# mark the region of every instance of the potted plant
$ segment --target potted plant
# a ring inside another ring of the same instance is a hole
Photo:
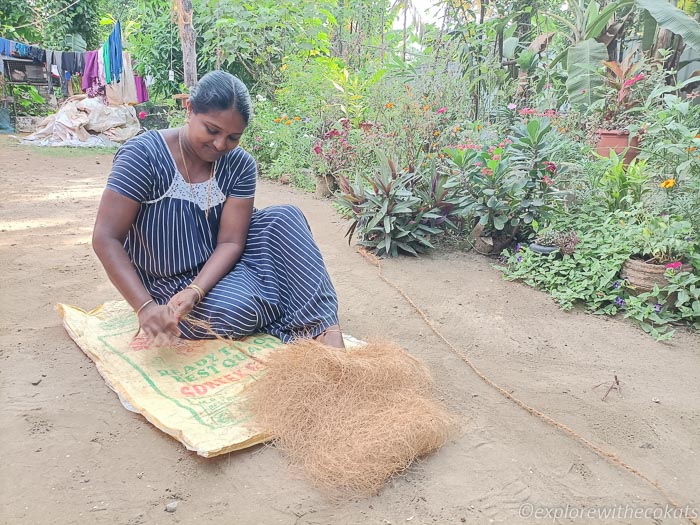
[[[559,234],[558,230],[546,230],[538,233],[533,243],[529,245],[530,250],[537,253],[545,255],[558,251],[559,249],[556,244],[556,241]]]
[[[665,275],[668,270],[672,270],[676,272],[693,272],[693,267],[690,263],[695,257],[697,243],[693,241],[691,234],[692,227],[689,221],[680,220],[673,216],[667,215],[652,218],[641,226],[641,233],[637,247],[637,253],[625,262],[622,267],[621,276],[639,291],[646,292],[652,291],[655,286],[664,287],[668,282]]]
[[[602,97],[591,106],[598,113],[595,122],[598,139],[596,150],[599,156],[608,157],[612,149],[618,156],[624,153],[624,165],[629,164],[639,153],[639,134],[630,134],[629,127],[633,123],[634,115],[631,109],[642,104],[644,100],[634,87],[645,78],[645,74],[639,72],[642,62],[631,62],[635,53],[630,53],[621,62],[613,61],[604,61],[605,71],[605,78]]]
[[[529,249],[537,253],[546,255],[551,253],[558,252],[569,255],[573,253],[577,244],[580,242],[577,233],[573,230],[568,231],[550,230],[544,230],[537,235],[534,242],[529,245]]]

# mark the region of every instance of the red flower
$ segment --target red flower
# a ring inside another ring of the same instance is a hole
[[[447,108],[445,107],[440,107],[436,112],[436,114],[442,114],[446,112],[447,110]]]
[[[557,166],[553,162],[549,161],[545,161],[544,163],[545,167],[545,170],[550,172],[554,174],[557,170]]]
[[[138,118],[141,120],[145,119],[147,115],[148,114],[144,111],[140,111],[138,115]]]
[[[316,154],[321,155],[323,152],[322,148],[320,144],[316,144],[313,149],[313,150]]]
[[[665,268],[670,269],[677,270],[682,267],[682,262],[680,261],[674,261],[676,262],[672,262],[665,265]]]

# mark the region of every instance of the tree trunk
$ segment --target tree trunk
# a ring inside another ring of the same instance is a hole
[[[660,28],[654,49],[655,49],[655,58],[659,59],[661,56],[661,54],[657,52],[661,49],[668,49],[672,42],[673,37],[673,33],[669,30],[664,28]]]
[[[198,79],[197,74],[196,33],[192,24],[193,12],[192,0],[177,0],[178,19],[178,23],[183,59],[184,84],[189,89],[193,88],[197,83]]]
[[[384,66],[385,54],[385,9],[382,9],[381,14],[381,65]]]
[[[404,63],[406,61],[406,57],[407,35],[407,17],[408,11],[407,6],[404,6],[403,21],[403,50],[402,54]]]

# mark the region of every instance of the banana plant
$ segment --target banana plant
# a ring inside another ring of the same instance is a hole
[[[599,2],[592,0],[577,0],[569,2],[569,12],[573,15],[571,20],[558,14],[544,11],[543,15],[552,19],[564,26],[564,30],[560,33],[571,45],[564,49],[551,63],[550,68],[567,57],[570,48],[575,47],[588,40],[599,39],[613,16],[619,9],[634,5],[634,0],[617,0],[601,8]]]
[[[570,103],[576,108],[586,109],[600,98],[599,89],[604,82],[604,78],[599,71],[604,61],[608,60],[608,53],[605,45],[592,39],[588,39],[568,49],[568,73],[566,85]]]
[[[665,1],[653,0],[635,0],[637,7],[646,11],[653,22],[649,18],[645,24],[644,38],[646,43],[652,39],[657,30],[657,26],[668,30],[680,36],[685,44],[700,52],[700,24],[691,16],[683,10],[679,9]]]

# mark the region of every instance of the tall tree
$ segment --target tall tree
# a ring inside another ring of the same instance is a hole
[[[193,24],[193,6],[191,0],[176,0],[176,6],[179,30],[182,46],[184,84],[189,89],[193,88],[198,81],[197,68],[196,41],[196,33]]]

